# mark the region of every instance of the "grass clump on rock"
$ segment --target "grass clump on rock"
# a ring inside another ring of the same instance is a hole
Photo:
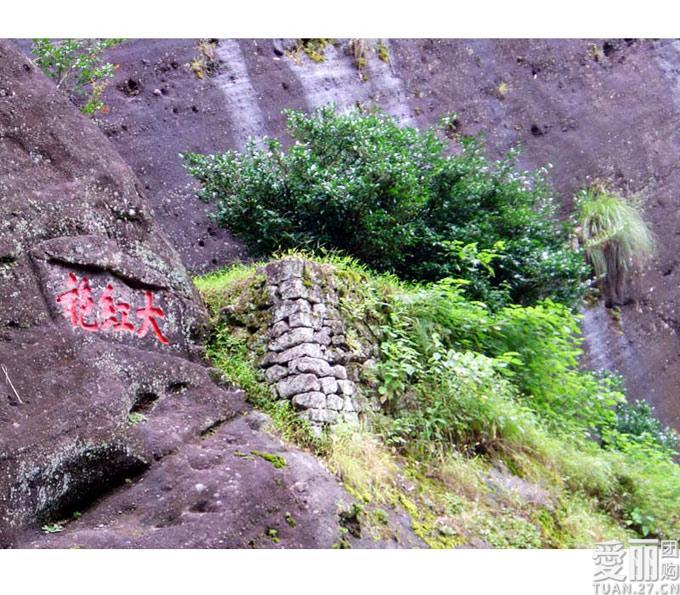
[[[251,454],[260,458],[270,463],[274,468],[279,469],[286,467],[287,463],[285,458],[283,456],[272,453],[269,453],[253,450],[252,449]]]
[[[631,271],[644,265],[654,253],[654,237],[636,205],[618,195],[609,192],[601,188],[590,188],[580,193],[576,198],[578,224],[587,259],[591,264],[608,307],[625,304],[625,283],[629,280]]]

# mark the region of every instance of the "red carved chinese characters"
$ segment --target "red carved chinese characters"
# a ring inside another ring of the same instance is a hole
[[[72,326],[81,328],[88,331],[95,332],[99,329],[97,322],[86,322],[84,318],[91,315],[94,308],[94,303],[91,297],[91,290],[88,278],[85,277],[79,282],[75,274],[69,273],[69,277],[67,283],[69,290],[58,295],[56,299],[57,303],[63,304],[66,311],[70,316]]]
[[[114,296],[114,288],[111,283],[107,284],[98,300],[99,322],[95,315],[95,303],[92,297],[92,291],[88,278],[84,276],[80,281],[75,274],[70,272],[67,279],[67,291],[56,296],[57,303],[62,305],[74,328],[81,328],[91,332],[108,331],[128,333],[143,338],[151,330],[158,341],[166,346],[170,341],[164,336],[157,320],[165,318],[163,309],[153,304],[154,294],[150,291],[145,291],[144,306],[135,310],[135,314],[141,321],[139,328],[135,328],[134,324],[128,320],[133,308],[129,303],[122,301],[117,301]]]
[[[113,297],[113,286],[109,283],[105,288],[102,296],[99,301],[99,305],[103,320],[101,327],[102,331],[110,328],[115,331],[121,331],[134,333],[135,329],[134,325],[127,320],[131,309],[130,303],[122,302],[115,303]]]
[[[162,344],[169,344],[168,338],[164,337],[155,319],[164,317],[163,309],[153,306],[153,295],[151,291],[145,291],[145,307],[137,309],[137,316],[142,319],[142,324],[137,331],[138,336],[143,337],[146,335],[150,327],[153,331],[156,337]]]

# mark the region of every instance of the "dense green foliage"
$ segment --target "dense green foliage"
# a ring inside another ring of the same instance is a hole
[[[636,205],[601,188],[589,188],[578,194],[576,198],[577,212],[576,216],[586,255],[592,266],[608,305],[619,305],[625,303],[624,286],[629,276],[629,271],[644,264],[654,253],[654,241],[652,233]]]
[[[382,331],[389,340],[383,343],[383,371],[388,387],[399,377],[399,387],[421,386],[428,399],[440,389],[460,396],[470,392],[467,384],[459,385],[465,369],[471,372],[474,382],[470,404],[493,406],[493,400],[520,402],[542,418],[543,425],[588,438],[616,421],[614,406],[624,398],[610,381],[577,368],[581,351],[577,316],[564,306],[547,300],[532,306],[508,306],[495,312],[480,302],[468,302],[458,283],[445,280],[432,285],[411,290],[393,301],[390,322]],[[456,422],[450,417],[442,424],[450,431],[457,426],[471,428],[466,421]],[[494,397],[480,404],[475,400],[481,391]],[[451,413],[465,414],[458,405],[451,405]],[[455,379],[454,385],[446,386]]]
[[[342,428],[316,439],[289,408],[274,405],[256,364],[266,345],[266,290],[254,267],[238,267],[196,280],[215,318],[209,357],[230,379],[244,387],[254,403],[270,412],[281,435],[316,450],[366,508],[361,514],[374,521],[375,534],[384,536],[390,518],[384,507],[407,512],[417,535],[432,546],[452,547],[476,538],[498,547],[585,546],[599,540],[630,535],[673,537],[680,531],[680,467],[672,460],[678,453],[678,434],[662,426],[646,403],[627,404],[618,378],[581,369],[580,317],[574,313],[588,270],[581,253],[569,246],[569,234],[556,223],[555,210],[541,172],[515,172],[515,151],[499,162],[489,162],[477,140],[463,138],[453,155],[437,129],[422,131],[399,126],[389,116],[356,111],[340,116],[329,106],[310,115],[288,111],[289,132],[295,143],[285,152],[277,140],[218,155],[185,154],[186,167],[203,185],[200,197],[217,203],[217,218],[244,239],[253,252],[267,255],[283,248],[300,258],[299,248],[332,250],[323,263],[331,264],[347,334],[356,345],[378,345],[376,364],[361,369],[360,391],[382,403],[382,411],[370,417],[365,428]],[[627,271],[651,253],[651,234],[636,210],[621,198],[590,189],[577,196],[577,228],[590,264],[610,296],[618,293]],[[497,484],[499,473],[533,485],[549,503],[526,502]]]
[[[614,379],[578,369],[581,352],[577,317],[562,305],[547,301],[524,307],[513,305],[494,312],[479,302],[468,302],[455,282],[447,280],[427,287],[395,288],[382,324],[381,361],[378,368],[379,390],[396,404],[383,432],[387,441],[422,459],[425,453],[453,447],[458,451],[500,458],[521,475],[555,482],[568,493],[595,497],[598,507],[638,533],[671,536],[680,529],[680,512],[675,504],[680,496],[680,468],[671,459],[677,452],[677,434],[661,425],[644,406],[627,407]],[[384,296],[375,312],[385,311]]]
[[[47,76],[53,79],[58,87],[75,99],[85,96],[86,100],[80,109],[83,113],[92,116],[98,112],[107,110],[102,98],[103,92],[113,77],[115,68],[113,64],[103,61],[102,56],[104,51],[121,43],[123,39],[64,39],[60,41],[45,39],[35,39],[32,48],[36,63]]]
[[[241,237],[255,254],[269,254],[281,248],[313,248],[321,246],[342,250],[379,271],[393,272],[404,279],[434,281],[451,276],[469,280],[468,293],[494,306],[511,302],[528,304],[547,297],[571,305],[582,294],[585,266],[581,255],[567,245],[567,236],[555,220],[555,207],[541,172],[515,172],[515,150],[499,162],[488,161],[478,140],[461,138],[458,154],[450,154],[448,144],[435,129],[424,131],[400,126],[390,116],[359,111],[339,115],[331,105],[310,114],[288,111],[288,130],[294,142],[286,152],[278,140],[263,139],[263,149],[252,143],[242,152],[230,151],[216,155],[185,154],[187,170],[202,183],[201,198],[217,203],[217,219]]]
[[[603,433],[604,443],[610,443],[613,448],[625,448],[627,443],[631,442],[642,445],[649,444],[654,450],[665,449],[672,454],[677,454],[679,445],[677,433],[668,428],[664,428],[655,416],[653,407],[647,401],[637,400],[633,403],[622,402],[617,405],[614,432],[609,432],[604,428]]]
[[[566,307],[548,300],[524,307],[514,305],[495,310],[478,301],[470,301],[462,289],[464,282],[448,279],[432,284],[407,284],[392,276],[375,274],[351,259],[329,256],[323,260],[335,266],[334,281],[341,295],[341,312],[347,327],[380,344],[380,358],[372,372],[362,377],[361,388],[383,401],[383,413],[372,418],[369,433],[333,434],[325,439],[324,455],[354,493],[380,516],[383,505],[401,508],[410,515],[419,535],[432,545],[449,547],[466,541],[461,532],[442,533],[436,520],[445,514],[457,519],[466,534],[503,547],[580,546],[622,534],[672,536],[680,530],[680,467],[672,461],[677,435],[662,427],[645,405],[627,406],[615,380],[578,369],[580,350],[578,318]],[[259,338],[244,330],[263,325],[256,268],[242,267],[196,281],[213,312],[222,314],[229,303],[229,319],[218,321],[210,356],[221,369],[234,370],[235,361],[248,362],[247,389],[261,402],[267,402],[267,390],[256,372]],[[541,485],[558,505],[551,511],[512,500],[500,511],[483,499],[491,469],[502,464],[522,479]],[[415,494],[401,490],[400,474],[418,486]],[[232,347],[225,349],[224,341],[241,344],[241,355]],[[279,423],[286,434],[288,422]]]

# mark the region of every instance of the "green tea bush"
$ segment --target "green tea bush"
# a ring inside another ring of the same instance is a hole
[[[567,235],[556,221],[553,201],[541,172],[515,172],[516,150],[497,162],[488,161],[478,140],[462,138],[458,154],[453,154],[436,129],[423,131],[401,126],[386,114],[354,111],[341,115],[330,105],[309,114],[288,110],[288,131],[294,142],[286,151],[278,140],[264,139],[262,148],[251,142],[242,152],[230,151],[215,155],[184,154],[187,170],[202,183],[201,198],[217,203],[217,219],[243,239],[254,254],[269,254],[282,248],[336,248],[380,271],[392,272],[404,279],[434,281],[450,276],[469,280],[468,293],[495,306],[510,301],[527,304],[546,297],[572,305],[582,293],[586,269],[582,256],[567,245]]]

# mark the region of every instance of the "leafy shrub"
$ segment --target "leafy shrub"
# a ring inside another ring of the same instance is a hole
[[[493,313],[483,303],[467,301],[458,282],[447,280],[428,286],[402,289],[393,298],[390,315],[385,317],[378,378],[382,395],[393,402],[393,420],[385,432],[390,443],[421,459],[427,453],[437,453],[448,445],[463,452],[503,458],[520,475],[556,486],[571,496],[591,498],[604,513],[641,535],[669,536],[678,532],[680,517],[676,504],[680,495],[680,467],[671,460],[678,453],[673,431],[663,430],[648,404],[626,405],[616,379],[581,370],[578,364],[581,352],[577,317],[564,306],[547,300],[528,307],[510,306]]]
[[[76,100],[83,96],[88,96],[85,102],[81,107],[81,111],[86,114],[92,116],[101,111],[106,111],[106,106],[102,98],[103,93],[114,74],[115,66],[101,59],[104,51],[121,43],[123,39],[66,39],[59,41],[35,38],[32,49],[36,64],[46,75],[54,80],[58,88]]]
[[[217,219],[241,237],[255,254],[270,254],[278,249],[325,247],[339,249],[378,270],[396,273],[403,279],[433,281],[450,276],[470,280],[469,293],[493,305],[509,301],[532,303],[546,296],[572,305],[582,292],[581,280],[587,270],[580,254],[566,245],[566,234],[555,221],[555,207],[541,172],[514,172],[516,150],[494,164],[484,156],[481,142],[469,138],[461,140],[460,153],[452,156],[435,129],[424,131],[400,126],[388,115],[356,111],[338,115],[331,105],[308,114],[288,110],[288,129],[294,143],[286,152],[277,140],[265,139],[263,150],[251,142],[243,152],[230,151],[216,155],[184,154],[186,167],[202,184],[201,198],[217,203]],[[490,253],[494,268],[487,266]]]
[[[513,305],[494,311],[481,302],[472,302],[466,298],[460,281],[446,279],[437,283],[404,291],[392,305],[392,314],[383,332],[387,340],[383,345],[384,359],[393,363],[385,368],[382,391],[386,394],[405,389],[410,383],[418,382],[419,376],[414,373],[406,379],[399,379],[399,370],[417,370],[416,362],[428,362],[439,340],[446,349],[478,352],[494,359],[497,365],[497,371],[512,382],[518,395],[547,425],[564,433],[591,435],[603,427],[610,427],[615,421],[614,406],[624,398],[612,379],[578,369],[581,352],[578,319],[566,306],[547,300],[525,307]]]
[[[511,384],[498,373],[497,362],[482,355],[469,352],[463,353],[449,350],[434,352],[419,382],[413,386],[413,402],[408,404],[397,416],[392,431],[391,442],[404,445],[411,441],[421,447],[423,443],[456,445],[459,450],[470,453],[484,453],[519,448],[525,443],[524,428],[534,423],[532,415],[514,400],[515,392]]]
[[[483,342],[486,352],[497,357],[510,353],[508,370],[512,373],[514,383],[530,402],[529,406],[541,416],[548,426],[564,433],[580,433],[585,436],[592,436],[597,428],[613,424],[615,418],[614,407],[625,398],[613,380],[607,376],[579,369],[579,361],[582,355],[579,318],[562,305],[548,300],[529,307],[508,306],[497,313]]]
[[[677,454],[679,441],[677,432],[670,428],[664,428],[659,420],[655,417],[653,408],[647,401],[637,400],[633,403],[623,402],[619,403],[616,409],[614,431],[605,431],[604,440],[606,444],[621,449],[626,447],[625,441],[638,443],[642,445],[646,443],[659,448],[668,450],[672,454]]]
[[[622,510],[625,524],[643,536],[652,536],[664,538],[675,538],[680,530],[680,509],[677,504],[680,500],[680,465],[666,458],[655,449],[643,445],[635,444],[619,460],[618,470],[620,485],[616,493],[622,501]]]
[[[576,198],[578,223],[587,258],[592,265],[608,306],[620,305],[626,302],[624,293],[625,283],[631,269],[642,265],[652,256],[654,249],[654,241],[652,233],[637,207],[619,196],[608,192],[600,188],[591,188],[581,192]]]

